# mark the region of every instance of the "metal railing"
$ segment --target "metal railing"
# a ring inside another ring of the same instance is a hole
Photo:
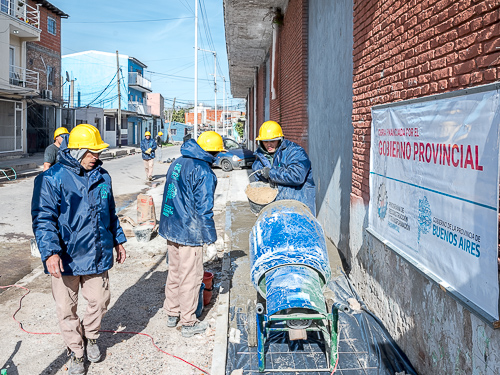
[[[9,67],[9,81],[10,85],[22,87],[32,89],[39,91],[39,73],[22,67],[11,65]]]
[[[0,5],[0,11],[39,29],[40,27],[40,18],[39,5],[37,4],[36,8],[29,5],[27,3],[25,0],[1,0]]]
[[[140,73],[134,72],[130,72],[128,73],[129,85],[136,85],[142,87],[146,89],[151,90],[151,81],[143,77]]]
[[[129,111],[135,112],[142,115],[151,115],[151,106],[146,105],[140,102],[133,101],[129,101],[128,103],[128,107]]]

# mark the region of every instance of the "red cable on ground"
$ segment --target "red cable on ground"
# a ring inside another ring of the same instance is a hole
[[[124,331],[106,330],[99,330],[99,332],[112,333],[131,334],[135,334],[145,336],[150,338],[154,347],[161,352],[182,361],[191,366],[199,370],[208,375],[210,375],[207,371],[202,369],[191,363],[179,357],[169,353],[159,348],[155,343],[153,337],[148,334],[139,332]],[[19,306],[12,316],[13,320],[17,323],[20,329],[24,332],[29,334],[46,335],[52,334],[59,335],[59,333],[49,332],[31,332],[26,330],[22,327],[22,323],[16,320],[15,316],[22,306],[22,301],[25,296],[31,292],[28,288],[18,285],[8,285],[6,286],[0,286],[0,289],[6,289],[12,287],[20,288],[28,291],[19,299]]]

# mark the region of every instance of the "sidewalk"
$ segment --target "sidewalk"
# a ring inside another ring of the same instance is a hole
[[[219,241],[217,245],[221,259],[206,263],[204,269],[214,273],[214,296],[211,303],[206,306],[201,318],[212,326],[204,334],[188,339],[182,337],[179,330],[166,328],[166,316],[163,310],[164,290],[168,267],[166,263],[166,241],[159,236],[146,243],[141,243],[131,237],[126,244],[127,260],[123,265],[116,264],[110,272],[111,302],[102,324],[102,330],[133,332],[140,334],[124,333],[120,334],[102,333],[100,342],[106,354],[101,362],[89,365],[87,374],[203,374],[221,375],[225,373],[225,349],[218,351],[227,344],[227,328],[229,304],[229,280],[231,276],[226,234],[227,216],[232,214],[225,209],[231,202],[247,200],[242,191],[248,182],[248,170],[239,170],[226,173],[217,169],[218,184],[215,196],[214,212]],[[25,289],[11,288],[0,294],[0,334],[2,338],[0,357],[0,368],[7,368],[9,374],[27,374],[62,375],[67,374],[67,358],[64,345],[60,337],[50,285],[50,277],[44,274],[41,266],[15,284],[27,288],[31,291],[22,301],[22,307],[16,316],[25,330],[32,333],[23,332],[11,317],[17,309]],[[152,195],[155,202],[157,217],[159,217],[164,183],[164,179],[158,179],[147,193]],[[135,202],[119,213],[135,218]],[[170,355],[160,352],[145,334],[150,335],[158,347]],[[81,299],[79,313],[82,317],[85,305]],[[196,368],[181,360],[192,363]]]
[[[44,152],[39,152],[26,157],[11,159],[0,159],[0,183],[2,183],[33,176],[38,174],[43,171]],[[130,146],[122,146],[121,148],[115,147],[109,149],[101,154],[101,159],[104,160],[131,155],[140,152],[140,147]]]

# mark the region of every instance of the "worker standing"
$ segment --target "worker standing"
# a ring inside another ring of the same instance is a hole
[[[91,125],[81,123],[71,131],[67,149],[61,151],[59,162],[35,179],[31,211],[33,222],[33,229],[46,273],[51,275],[52,292],[56,305],[56,310],[62,337],[71,356],[69,375],[85,374],[84,353],[90,362],[100,361],[101,354],[97,341],[102,318],[110,301],[108,270],[113,266],[113,248],[116,252],[116,260],[119,264],[124,262],[126,255],[123,245],[126,239],[116,214],[110,175],[101,166],[100,155],[109,145],[103,142],[97,129]],[[88,303],[82,322],[77,314],[78,297],[79,289]]]
[[[160,130],[160,132],[158,132],[156,139],[158,155],[158,160],[161,164],[162,162],[162,138],[163,134]]]
[[[253,171],[257,171],[256,176],[257,180],[262,180],[270,182],[278,187],[278,194],[275,200],[292,199],[297,200],[307,205],[314,216],[316,216],[315,193],[315,186],[312,173],[311,163],[305,150],[297,144],[284,138],[281,126],[276,121],[265,121],[259,129],[259,135],[256,139],[259,143],[259,147],[255,153],[256,159],[252,166]]]
[[[153,167],[154,165],[155,151],[157,147],[157,144],[155,140],[151,138],[151,134],[148,130],[145,133],[145,138],[141,142],[142,159],[143,159],[146,174],[146,178],[148,181],[152,181]]]
[[[56,163],[59,150],[64,150],[67,146],[67,140],[69,136],[68,130],[64,127],[58,127],[54,132],[54,142],[48,146],[45,150],[44,154],[44,158],[43,171],[45,171],[49,168]]]
[[[181,331],[182,337],[189,337],[204,332],[209,324],[197,320],[195,313],[198,303],[199,294],[204,272],[203,267],[203,244],[209,244],[208,253],[213,251],[217,237],[213,216],[214,196],[217,179],[211,168],[215,155],[219,152],[224,151],[222,137],[214,131],[208,131],[201,134],[197,141],[189,139],[181,147],[181,156],[172,163],[167,173],[162,205],[162,212],[160,220],[159,234],[166,239],[169,258],[169,270],[165,290],[166,297],[164,307],[168,316],[167,327],[175,327],[179,321],[182,326]]]

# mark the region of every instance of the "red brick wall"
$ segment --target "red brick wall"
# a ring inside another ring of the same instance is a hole
[[[494,82],[500,79],[500,40],[500,2],[496,0],[408,0],[367,1],[354,0],[353,89],[353,161],[352,194],[363,198],[367,203],[369,191],[368,182],[371,114],[371,106],[386,103],[441,93]]]
[[[27,68],[39,73],[39,88],[40,92],[47,89],[52,91],[52,99],[56,101],[62,101],[60,88],[61,84],[61,21],[60,17],[41,5],[39,8],[40,14],[40,25],[41,33],[39,42],[27,42]],[[47,32],[47,16],[56,20],[56,36]],[[46,66],[51,66],[54,70],[54,81],[52,85],[47,85]],[[36,8],[36,3],[32,1],[27,2],[31,7]]]
[[[185,113],[185,123],[188,124],[194,124],[194,113],[195,112],[191,113],[187,112],[189,113]],[[197,125],[198,124],[199,126],[202,122],[202,113],[199,112],[197,117],[198,119]]]
[[[308,4],[308,0],[290,0],[284,17],[283,24],[279,29],[277,55],[277,78],[278,86],[276,91],[277,97],[270,100],[270,119],[279,122],[282,126],[286,138],[295,142],[307,149],[308,122],[307,109],[307,72]]]
[[[41,5],[39,8],[40,14],[40,28],[42,31],[40,37],[40,41],[36,43],[49,49],[58,52],[60,55],[61,51],[61,21],[60,17]],[[48,17],[55,19],[56,23],[56,35],[48,33],[47,29],[47,25]],[[28,3],[31,7],[36,8],[37,4],[33,1],[29,1]]]

